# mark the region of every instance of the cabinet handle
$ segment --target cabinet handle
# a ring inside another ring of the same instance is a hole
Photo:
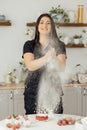
[[[86,88],[84,88],[84,92],[83,93],[85,97],[86,94]]]
[[[10,99],[13,99],[13,92],[11,90]]]

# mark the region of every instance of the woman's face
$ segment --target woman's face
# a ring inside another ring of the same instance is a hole
[[[38,26],[38,30],[40,34],[49,35],[51,32],[51,22],[49,18],[45,16],[43,17],[42,17],[40,21]]]

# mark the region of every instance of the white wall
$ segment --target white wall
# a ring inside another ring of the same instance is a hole
[[[46,12],[50,10],[52,6],[55,7],[60,4],[61,6],[62,7],[68,10],[69,9],[71,9],[77,11],[77,5],[80,4],[84,4],[85,6],[85,17],[84,21],[87,22],[87,16],[86,12],[87,12],[86,0],[48,0],[44,1],[46,0],[0,0],[0,14],[3,14],[7,17],[5,18],[11,20],[12,24],[12,26],[6,26],[8,27],[0,26],[0,81],[3,81],[5,76],[9,69],[10,68],[16,67],[20,64],[17,63],[21,60],[22,52],[23,45],[27,39],[26,35],[25,34],[27,28],[26,25],[27,22],[36,21],[36,19],[39,15],[41,13]],[[70,48],[72,49],[67,49],[67,66],[71,68],[75,65],[79,63],[80,63],[84,66],[87,67],[87,49],[76,49]],[[73,32],[71,30],[71,29],[69,29],[69,33]],[[73,30],[76,31],[76,28]]]

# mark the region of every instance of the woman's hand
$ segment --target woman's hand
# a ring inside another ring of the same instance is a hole
[[[51,68],[53,69],[54,68],[61,72],[64,71],[66,64],[66,56],[63,54],[61,54],[57,56],[54,48],[53,48],[47,52],[45,56],[47,60],[47,64],[50,65]]]
[[[46,54],[45,57],[47,61],[48,62],[49,62],[56,59],[57,57],[56,58],[56,53],[54,48],[50,49]]]

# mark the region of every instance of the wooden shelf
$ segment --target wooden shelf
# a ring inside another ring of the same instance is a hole
[[[87,23],[57,23],[55,24],[61,26],[66,27],[82,27],[87,26]]]
[[[84,48],[84,44],[78,44],[70,43],[65,46],[68,48]]]
[[[11,26],[11,22],[9,20],[7,21],[0,21],[0,26]]]
[[[87,23],[56,23],[54,24],[58,26],[69,27],[82,27],[87,26]],[[30,23],[25,24],[28,26],[31,26],[32,27],[36,25],[36,23],[34,22]]]
[[[55,25],[62,27],[84,27],[85,26],[86,28],[87,24],[87,23],[55,23]],[[66,48],[84,48],[84,44],[79,44],[69,43],[70,44],[66,45]],[[28,26],[32,27],[36,25],[36,23],[34,22],[30,23],[27,23],[26,26]]]
[[[28,26],[35,26],[37,24],[34,22],[30,23],[25,24]]]

